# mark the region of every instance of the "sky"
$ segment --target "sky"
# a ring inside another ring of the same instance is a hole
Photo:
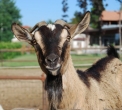
[[[63,14],[62,7],[62,3],[61,5],[62,0],[15,0],[15,4],[18,8],[20,11],[20,13],[22,17],[20,20],[21,21],[23,25],[31,26],[32,27],[37,23],[41,21],[47,21],[52,20],[53,22],[57,20],[57,19],[61,19]],[[68,16],[67,21],[69,22],[74,16],[74,12],[77,11],[81,11],[81,10],[77,5],[77,0],[68,0],[68,7],[69,7],[67,12]],[[112,11],[116,11],[120,9],[120,5],[118,1],[116,0],[107,0],[103,3],[105,4],[106,3],[109,5],[106,8],[106,10]],[[89,12],[91,8],[89,4],[88,8]]]

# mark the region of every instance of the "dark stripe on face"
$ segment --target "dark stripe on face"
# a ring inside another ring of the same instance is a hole
[[[40,44],[37,44],[35,45],[36,53],[38,53],[38,60],[41,62],[39,63],[44,63],[44,57],[41,49],[39,45]]]
[[[62,48],[62,52],[61,57],[64,62],[65,59],[67,50],[69,43],[68,41],[65,41]]]
[[[49,27],[44,26],[40,27],[38,31],[39,31],[42,37],[42,41],[44,45],[45,54],[46,56],[50,54],[50,53],[54,53],[58,55],[59,55],[58,46],[60,42],[60,37],[63,27],[60,25],[57,24],[55,25],[56,27],[53,31],[48,28]]]
[[[42,56],[39,58],[43,58],[44,61],[45,57],[46,57],[52,53],[53,53],[60,56],[60,54],[58,48],[60,41],[60,37],[63,27],[59,25],[56,25],[56,27],[53,31],[48,28],[49,27],[44,26],[40,27],[38,31],[39,31],[42,38],[40,39],[42,39],[42,43],[44,46],[44,51],[43,55],[41,50],[40,53],[41,54],[38,54]],[[47,91],[48,95],[48,99],[51,107],[50,109],[52,110],[56,110],[58,106],[61,101],[62,97],[62,77],[60,72],[59,70],[56,76],[54,76],[49,72],[51,71],[47,71],[46,73],[47,77],[45,83],[45,88]],[[38,48],[40,47],[38,44]]]
[[[45,65],[45,58],[43,54],[42,50],[39,45],[40,44],[35,44],[37,45],[34,45],[37,56],[38,62],[40,66],[43,71],[43,72],[47,73],[47,70],[44,65]]]

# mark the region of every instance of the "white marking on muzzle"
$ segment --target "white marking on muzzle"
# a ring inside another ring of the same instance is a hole
[[[58,68],[62,65],[59,64],[57,64],[55,68]],[[48,69],[53,69],[51,67],[47,66],[45,67]]]
[[[52,73],[52,75],[56,76],[57,75],[57,71],[58,71],[61,65],[59,64],[57,64],[57,65],[54,69],[53,71],[53,68],[52,68],[48,66],[45,67]],[[56,68],[57,68],[57,69],[56,70]]]
[[[53,71],[49,71],[53,74],[52,75],[56,76],[57,75],[57,71],[59,70],[55,70]]]

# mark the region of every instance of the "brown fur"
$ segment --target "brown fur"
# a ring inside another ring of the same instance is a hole
[[[62,74],[65,73],[66,69],[67,71],[67,65],[68,67],[67,62],[67,61],[70,55],[70,46],[71,45],[67,44],[67,48],[64,53],[65,53],[63,61],[64,60],[62,63],[62,66],[60,71]]]
[[[22,41],[25,41],[34,46],[35,49],[37,54],[39,64],[42,69],[47,75],[45,87],[48,93],[48,98],[50,105],[50,110],[55,110],[59,109],[72,110],[76,109],[85,110],[105,110],[105,109],[109,110],[122,109],[122,96],[121,92],[122,88],[122,62],[118,59],[117,58],[119,57],[117,53],[113,47],[111,45],[108,49],[108,53],[107,51],[108,56],[102,59],[97,62],[91,67],[85,71],[80,72],[79,70],[78,73],[77,73],[73,65],[72,60],[70,54],[70,46],[69,44],[70,38],[69,36],[73,37],[77,34],[79,34],[83,32],[88,26],[90,21],[90,14],[88,11],[84,16],[83,20],[77,25],[75,25],[69,29],[68,35],[67,33],[62,33],[64,28],[60,24],[56,24],[54,30],[50,29],[46,26],[41,26],[38,30],[42,36],[35,35],[35,41],[34,39],[31,33],[30,33],[19,25],[15,24],[12,25],[12,29],[16,37]],[[60,64],[60,68],[54,74],[48,70],[49,66],[45,61],[47,57],[48,56],[53,53],[53,54],[60,56],[60,61],[55,64]],[[39,38],[42,37],[42,39]]]
[[[110,62],[106,64],[106,66],[104,70],[100,71],[101,78],[99,82],[92,77],[89,77],[90,88],[87,87],[81,80],[77,74],[74,68],[70,56],[67,63],[67,69],[65,72],[62,77],[63,85],[63,96],[62,101],[59,107],[60,108],[70,110],[68,109],[72,109],[91,110],[101,110],[108,109],[112,110],[117,109],[121,109],[122,105],[122,96],[121,92],[122,88],[122,66],[122,62],[119,60],[115,58],[113,58]]]

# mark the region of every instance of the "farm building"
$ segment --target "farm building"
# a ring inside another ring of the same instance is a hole
[[[113,44],[117,46],[120,45],[120,33],[122,30],[122,26],[120,21],[122,21],[122,11],[121,13],[116,11],[103,11],[101,14],[100,19],[99,17],[99,21],[101,24],[101,33],[100,35],[100,30],[98,29],[94,29],[90,27],[88,27],[88,28],[83,34],[79,34],[74,37],[72,41],[71,48],[76,50],[77,49],[82,50],[80,49],[85,48],[96,45],[99,46],[107,46],[109,44]],[[18,39],[14,37],[12,40],[12,42],[18,42]],[[30,27],[28,26],[22,26],[25,27],[23,28],[30,29]]]
[[[119,37],[122,30],[122,26],[120,21],[122,21],[122,11],[121,13],[116,11],[103,11],[101,14],[101,15],[99,19],[100,24],[101,22],[101,35],[98,33],[100,32],[99,29],[89,30],[85,31],[89,34],[90,34],[90,44],[93,45],[95,44],[103,46],[107,46],[109,44],[119,45],[120,43],[120,37]]]

